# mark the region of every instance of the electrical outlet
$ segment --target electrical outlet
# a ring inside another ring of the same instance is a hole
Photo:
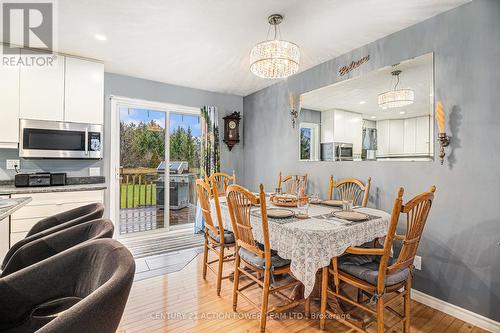
[[[7,159],[6,162],[6,169],[9,170],[15,170],[15,169],[17,165],[17,169],[20,169],[20,160],[15,160]]]
[[[93,177],[98,176],[100,176],[100,167],[90,167],[89,170],[89,176]]]
[[[423,259],[419,256],[415,256],[414,261],[414,265],[415,269],[420,270],[421,270],[422,260]]]

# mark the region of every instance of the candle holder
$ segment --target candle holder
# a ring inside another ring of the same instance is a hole
[[[439,155],[440,161],[442,166],[443,165],[445,154],[444,148],[450,145],[450,137],[445,133],[438,133],[438,140],[440,144],[440,151]]]
[[[290,109],[290,114],[292,118],[292,128],[295,128],[296,121],[299,115],[299,112],[295,109],[291,108],[293,109]]]
[[[298,118],[300,114],[302,102],[302,96],[299,96],[298,102],[298,106],[295,102],[294,94],[290,93],[289,98],[290,116],[291,114],[292,120],[292,128],[295,128],[296,123]]]

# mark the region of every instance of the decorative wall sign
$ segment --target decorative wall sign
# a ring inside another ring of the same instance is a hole
[[[365,63],[369,61],[370,57],[370,55],[368,55],[356,61],[352,61],[349,65],[341,67],[339,70],[340,77],[341,76],[348,74],[351,71]]]

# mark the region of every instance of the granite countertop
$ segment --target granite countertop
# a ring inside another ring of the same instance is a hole
[[[3,208],[0,208],[0,221],[6,218],[19,209],[24,206],[32,200],[30,197],[24,197],[22,198],[17,198],[7,199],[17,202],[15,205]],[[2,199],[0,199],[1,203]]]
[[[105,183],[100,183],[96,184],[81,184],[58,186],[36,187],[16,187],[13,185],[6,185],[0,186],[0,195],[19,194],[42,193],[61,192],[84,191],[101,190],[107,188]]]

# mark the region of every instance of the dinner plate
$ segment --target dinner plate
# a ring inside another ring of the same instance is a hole
[[[369,216],[363,213],[358,212],[354,211],[337,211],[339,212],[334,212],[332,213],[335,217],[346,220],[355,222],[364,221],[370,218],[369,217]]]
[[[268,209],[267,210],[267,216],[271,218],[289,218],[294,216],[295,214],[292,210],[279,208],[270,208]]]
[[[321,201],[321,205],[322,204],[330,206],[338,207],[343,205],[343,202],[340,200],[323,200],[325,201]]]
[[[2,208],[6,208],[11,207],[17,204],[18,202],[14,200],[10,199],[0,199],[0,209]]]

